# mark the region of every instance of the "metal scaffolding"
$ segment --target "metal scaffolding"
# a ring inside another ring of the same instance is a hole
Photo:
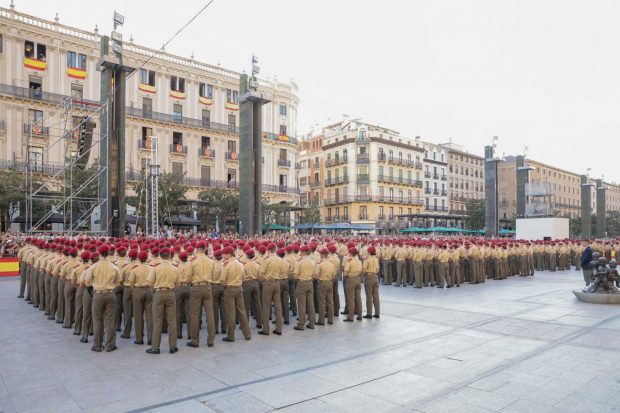
[[[158,153],[158,137],[150,137],[150,155],[148,169],[148,175],[145,177],[146,181],[146,215],[145,219],[146,225],[146,234],[154,238],[159,238],[159,187],[158,187],[160,167]]]
[[[107,135],[98,134],[97,138],[93,137],[90,145],[84,145],[80,151],[72,152],[71,148],[73,140],[78,139],[86,123],[95,121],[109,109],[107,103],[102,103],[91,114],[82,117],[78,125],[73,125],[73,109],[76,104],[79,108],[79,102],[74,102],[73,97],[67,97],[49,113],[47,117],[32,121],[27,125],[26,170],[26,232],[31,233],[51,232],[43,227],[47,220],[57,213],[63,216],[62,229],[53,231],[65,233],[72,236],[78,233],[101,233],[91,227],[93,213],[99,210],[106,200],[95,196],[83,194],[86,189],[95,182],[99,185],[99,176],[106,173],[108,167],[99,159],[95,160],[79,185],[75,181],[75,172],[88,162],[93,148],[97,148],[100,143],[107,140]],[[56,147],[64,154],[64,165],[44,181],[38,178],[39,160],[32,158],[30,149],[39,130],[43,130],[45,120],[62,111],[62,120],[57,125],[58,134],[49,133],[48,142],[41,155],[41,159],[50,158],[49,153]],[[58,184],[58,190],[52,191],[48,190],[48,185]],[[35,211],[39,206],[42,216],[34,216],[40,212]],[[85,224],[88,229],[84,229]]]

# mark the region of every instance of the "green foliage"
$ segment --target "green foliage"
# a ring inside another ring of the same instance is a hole
[[[286,221],[286,213],[290,208],[293,202],[288,202],[284,201],[277,203],[268,203],[271,201],[267,198],[262,198],[263,220],[263,225],[275,224],[287,226],[291,223]]]
[[[301,219],[302,223],[314,225],[319,225],[321,222],[320,209],[317,197],[313,199],[311,203],[303,212]]]
[[[199,208],[199,215],[206,227],[214,228],[217,216],[219,219],[220,230],[223,231],[225,226],[226,221],[236,221],[238,217],[239,207],[239,192],[235,190],[220,188],[212,188],[201,192],[198,196],[199,199],[206,202],[206,205]]]
[[[10,223],[11,216],[18,210],[20,203],[24,204],[26,200],[26,175],[12,170],[8,170],[6,171],[0,171],[0,230],[5,231],[7,230]]]
[[[607,222],[606,222],[608,237],[615,237],[620,236],[620,211],[609,211],[607,215]]]
[[[159,176],[158,182],[159,196],[158,212],[161,220],[164,216],[183,215],[189,212],[187,207],[177,201],[186,199],[186,195],[188,187],[182,184],[179,176],[172,173],[164,173]],[[135,188],[136,196],[127,198],[127,203],[137,209],[140,216],[146,216],[146,209],[145,205],[146,201],[145,180],[141,179],[137,184]]]
[[[466,228],[476,230],[483,229],[485,225],[485,199],[468,199],[465,203],[467,214],[464,221]]]

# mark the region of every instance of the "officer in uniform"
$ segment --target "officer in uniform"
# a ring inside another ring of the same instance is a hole
[[[345,287],[345,296],[347,308],[348,309],[347,316],[343,321],[350,322],[354,321],[354,316],[357,312],[357,319],[362,321],[362,312],[361,293],[360,276],[362,272],[362,264],[358,257],[358,253],[356,247],[349,247],[349,256],[347,256],[343,271]]]
[[[153,301],[153,328],[152,347],[145,351],[150,354],[160,354],[160,348],[163,319],[165,317],[167,321],[168,328],[169,350],[170,354],[174,354],[178,351],[177,344],[176,319],[176,303],[174,295],[174,289],[180,286],[180,269],[170,261],[170,250],[166,248],[162,248],[159,253],[162,260],[160,264],[156,266],[150,274],[148,279],[150,287],[155,290]]]
[[[378,282],[379,263],[375,255],[377,251],[373,245],[367,249],[369,256],[364,262],[362,268],[362,272],[364,275],[364,284],[366,300],[366,305],[367,313],[363,318],[380,318],[379,280]],[[374,316],[373,313],[373,303],[374,305]]]
[[[188,254],[185,250],[179,253],[179,259],[178,266],[180,270],[180,286],[174,290],[176,305],[177,338],[182,339],[183,324],[182,321],[184,315],[187,325],[187,334],[189,339],[190,337],[191,326],[190,309],[190,282],[193,271],[193,267],[192,263],[188,262]]]
[[[72,276],[74,269],[81,265],[77,258],[78,252],[77,248],[73,247],[69,252],[71,259],[66,264],[63,269],[64,289],[63,296],[64,294],[64,307],[63,328],[71,330],[74,319],[75,305],[75,293],[78,286]]]
[[[332,290],[333,312],[334,317],[338,317],[340,310],[339,283],[338,276],[340,272],[341,268],[341,259],[337,253],[337,247],[330,243],[327,247],[330,253],[329,258],[330,262],[333,264],[334,270],[332,281]]]
[[[280,247],[277,251],[277,256],[281,259],[279,275],[278,278],[280,286],[280,296],[283,320],[284,324],[288,325],[290,323],[289,314],[290,316],[289,295],[289,285],[288,281],[289,275],[289,262],[285,259],[285,249]]]
[[[99,261],[99,253],[93,252],[89,254],[90,263],[80,275],[78,279],[80,286],[83,290],[83,297],[82,306],[83,310],[82,325],[81,331],[83,335],[79,342],[88,343],[88,336],[92,334],[93,328],[92,309],[93,297],[92,276],[86,277],[92,270],[92,265]]]
[[[235,320],[238,318],[245,339],[250,341],[251,335],[243,299],[242,285],[244,276],[244,269],[242,264],[233,256],[234,250],[230,245],[221,250],[224,260],[222,264],[222,272],[220,277],[220,281],[224,289],[223,293],[226,312],[227,326],[227,335],[222,341],[231,342],[235,342]]]
[[[298,259],[298,255],[299,249],[295,252],[296,246],[289,245],[285,247],[286,254],[285,259],[287,261],[289,270],[288,277],[288,292],[290,303],[290,309],[293,313],[293,317],[297,315],[297,307],[295,290],[296,288],[296,281],[294,277],[294,272],[296,264]],[[247,301],[246,304],[247,307]]]
[[[86,275],[86,282],[92,281],[94,291],[93,304],[93,311],[94,331],[95,335],[92,350],[96,352],[102,351],[102,334],[105,328],[106,340],[105,348],[107,352],[116,351],[115,311],[115,288],[122,282],[122,275],[120,269],[107,259],[109,251],[109,247],[106,243],[99,247],[98,251],[102,258],[102,260],[95,264],[92,268]],[[105,327],[102,327],[105,319]]]
[[[281,259],[275,254],[276,244],[270,243],[267,248],[268,255],[260,269],[260,279],[263,283],[262,300],[262,323],[263,329],[258,332],[262,335],[269,335],[269,319],[271,311],[272,302],[273,303],[276,321],[276,326],[273,333],[277,335],[281,335],[282,327],[282,313],[279,286],[280,288],[280,284],[278,279],[281,268]],[[298,315],[302,313],[305,308],[298,302]]]
[[[212,275],[211,290],[213,306],[214,321],[217,335],[219,332],[226,333],[226,315],[223,300],[223,287],[220,282],[220,279],[222,267],[222,250],[219,248],[214,251],[214,258],[215,258]]]
[[[438,288],[444,288],[444,284],[451,285],[451,281],[449,275],[449,268],[450,254],[447,249],[447,245],[443,244],[440,251],[437,256],[438,266],[438,279],[439,283]]]
[[[319,318],[316,325],[325,325],[325,317],[327,314],[328,320],[328,324],[332,325],[333,323],[334,312],[333,303],[333,279],[335,271],[333,262],[330,260],[329,251],[326,247],[320,250],[321,258],[321,262],[318,268],[318,296],[319,309],[318,307]]]
[[[132,302],[133,316],[135,323],[135,339],[134,344],[139,345],[144,345],[144,320],[146,317],[148,345],[151,345],[153,325],[153,309],[152,307],[153,295],[149,285],[149,276],[154,268],[147,264],[148,253],[145,249],[136,254],[139,261],[138,265],[129,265],[129,285],[132,291]]]
[[[196,245],[196,256],[192,263],[193,270],[190,280],[191,284],[190,303],[190,340],[186,344],[191,347],[198,347],[200,344],[199,336],[200,330],[200,315],[203,309],[206,315],[207,329],[207,347],[213,347],[216,333],[216,325],[214,315],[214,306],[211,292],[213,272],[215,264],[213,260],[206,255],[206,243],[200,240]]]
[[[244,250],[245,258],[244,268],[245,272],[242,286],[243,290],[243,297],[246,313],[246,317],[250,320],[250,308],[252,309],[256,322],[256,327],[262,330],[262,316],[260,295],[257,281],[260,273],[260,266],[254,259],[254,251],[251,247]],[[296,302],[292,298],[291,303]],[[289,287],[291,284],[289,279],[289,281]]]
[[[304,326],[310,329],[314,329],[315,319],[315,313],[313,291],[313,278],[315,270],[315,262],[309,257],[310,249],[308,246],[302,246],[300,250],[302,257],[297,267],[295,276],[297,280],[296,297],[298,304],[299,314],[298,322],[294,329],[300,331],[304,331]],[[308,317],[308,325],[305,325],[306,319],[306,310]]]
[[[396,262],[397,274],[396,286],[398,287],[402,286],[405,287],[407,282],[406,265],[406,261],[408,256],[408,252],[401,242],[395,253]]]

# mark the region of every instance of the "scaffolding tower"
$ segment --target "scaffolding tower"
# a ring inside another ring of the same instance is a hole
[[[159,238],[159,175],[160,169],[158,153],[158,137],[150,137],[150,156],[148,159],[148,172],[145,178],[146,196],[146,215],[145,219],[147,236],[155,238]]]
[[[32,121],[27,125],[26,172],[26,230],[29,234],[50,232],[42,227],[47,220],[56,213],[63,214],[63,224],[60,232],[73,236],[77,233],[102,233],[91,228],[92,216],[107,201],[98,196],[98,187],[96,196],[85,194],[85,190],[94,183],[99,186],[99,176],[105,175],[108,168],[100,159],[95,160],[79,185],[75,181],[75,172],[84,168],[88,164],[92,149],[97,148],[100,143],[107,140],[107,135],[100,133],[89,141],[82,141],[81,137],[87,125],[99,119],[108,109],[107,103],[93,102],[66,97],[62,102],[49,112],[46,117]],[[61,121],[54,127],[60,133],[54,133],[50,130],[48,143],[42,153],[42,159],[49,158],[49,153],[55,148],[59,148],[65,158],[63,164],[52,171],[46,182],[40,182],[38,176],[43,166],[37,159],[32,158],[30,149],[36,132],[43,129],[45,119],[62,112]],[[73,124],[74,108],[80,108],[92,111],[89,115],[80,117],[81,121],[77,125]],[[55,181],[60,186],[58,191],[47,191],[47,184]],[[74,140],[80,149],[73,154],[71,148]],[[37,206],[40,210],[41,216],[36,216],[39,212]],[[83,229],[86,222],[88,229]]]

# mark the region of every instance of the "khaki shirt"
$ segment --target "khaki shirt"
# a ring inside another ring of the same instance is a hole
[[[77,282],[81,285],[85,287],[92,286],[92,279],[89,277],[88,281],[86,276],[87,276],[90,271],[91,273],[92,265],[93,264],[87,263],[77,275]]]
[[[178,265],[178,267],[180,270],[179,283],[189,283],[192,281],[193,271],[193,264],[187,261],[186,262],[180,261]]]
[[[70,273],[66,278],[69,281],[73,284],[77,284],[78,283],[82,273],[89,267],[89,263],[79,263]]]
[[[296,278],[300,281],[307,281],[312,280],[314,274],[315,268],[315,262],[307,256],[304,256],[300,261],[298,266],[296,270],[297,271]]]
[[[122,275],[120,270],[116,265],[105,259],[103,259],[92,265],[91,270],[86,275],[86,283],[92,280],[92,285],[95,291],[102,291],[111,290],[118,286],[122,280]]]
[[[61,272],[60,277],[63,279],[69,279],[70,276],[74,269],[81,264],[79,260],[77,258],[73,257],[72,256],[65,264],[62,269],[62,274]]]
[[[360,260],[356,256],[351,258],[347,258],[344,267],[344,277],[359,277],[362,272],[362,264]]]
[[[332,262],[328,259],[325,259],[319,264],[318,269],[318,280],[321,281],[328,281],[328,282],[332,281],[334,271],[334,267]]]
[[[298,257],[293,253],[288,253],[284,258],[289,265],[288,278],[292,280],[293,276],[298,259]]]
[[[126,286],[130,286],[130,274],[133,269],[137,267],[140,263],[139,261],[128,262],[121,270],[123,275],[123,285]]]
[[[395,256],[397,261],[401,261],[406,260],[408,256],[408,252],[406,248],[402,247],[400,247],[396,252]]]
[[[275,255],[272,255],[265,259],[264,264],[260,268],[260,279],[269,281],[278,279],[281,266],[281,258]]]
[[[365,274],[375,275],[378,274],[379,270],[379,264],[378,259],[374,256],[369,256],[369,258],[364,261],[362,268],[362,272]]]
[[[341,266],[339,257],[335,254],[331,254],[329,258],[333,265],[333,272],[332,279],[336,279],[337,276]]]
[[[149,287],[149,281],[148,281],[150,273],[155,270],[149,265],[145,263],[141,263],[135,267],[131,267],[129,274],[129,282],[132,287]]]
[[[222,265],[222,272],[220,278],[220,283],[228,287],[238,287],[242,285],[243,280],[245,271],[243,266],[236,258],[231,258],[231,259],[224,261]]]
[[[450,259],[450,255],[449,251],[445,250],[442,250],[439,254],[438,258],[439,262],[444,263],[448,263]]]
[[[288,279],[289,269],[289,264],[287,260],[283,259],[281,259],[281,263],[280,268],[278,279],[280,280],[284,280]]]
[[[198,254],[191,264],[192,264],[193,268],[192,274],[188,282],[196,283],[201,282],[213,282],[214,261],[208,257],[204,254]]]
[[[149,274],[148,281],[155,289],[162,288],[166,288],[173,289],[180,282],[181,270],[169,260],[163,260],[160,264],[155,267],[153,271]]]
[[[257,280],[259,275],[260,269],[260,267],[258,263],[252,260],[248,260],[245,264],[244,267],[245,271],[245,275],[243,281],[244,282],[248,282]]]
[[[220,279],[222,270],[222,265],[223,261],[221,260],[214,260],[213,265],[213,267],[212,278],[210,282],[215,283],[220,283]]]

